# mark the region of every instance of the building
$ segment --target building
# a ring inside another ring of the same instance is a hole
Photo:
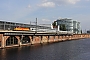
[[[73,21],[73,33],[77,34],[78,29],[77,28],[77,21]]]
[[[73,22],[73,33],[77,34],[80,33],[80,22],[74,21]]]
[[[71,19],[65,18],[61,18],[63,19],[58,19],[55,21],[54,21],[53,25],[55,26],[52,28],[56,28],[60,31],[66,31],[76,34],[80,33],[80,22],[75,21]]]
[[[76,33],[81,34],[81,29],[80,22],[77,22],[77,30],[78,32]]]
[[[26,24],[20,23],[10,22],[4,21],[0,21],[0,30],[13,30],[14,28],[19,26],[20,27],[32,28],[36,28],[37,27],[39,29],[50,29],[50,27],[42,26],[36,25],[38,26],[34,25]]]
[[[68,31],[73,32],[73,20],[71,19],[64,18],[66,19],[57,19],[56,22],[56,26],[58,26],[60,31]]]

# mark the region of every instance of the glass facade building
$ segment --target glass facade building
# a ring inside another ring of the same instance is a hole
[[[56,23],[57,21],[57,25],[59,25],[59,26],[63,24],[64,26],[65,24],[66,31],[74,32],[73,31],[73,21],[74,20],[70,19],[64,18],[66,19],[57,19]]]
[[[77,23],[78,25],[77,21],[73,21],[73,33],[77,34],[78,29],[77,28]]]
[[[57,26],[59,26],[59,29],[60,31],[64,31],[62,30],[60,29],[62,24],[63,26],[64,24],[64,28],[67,29],[65,31],[68,31],[72,33],[76,34],[80,33],[80,22],[75,21],[71,19],[65,18],[61,19],[58,19],[55,21]]]
[[[80,27],[80,23],[81,22],[73,21],[73,33],[77,34],[81,32]]]

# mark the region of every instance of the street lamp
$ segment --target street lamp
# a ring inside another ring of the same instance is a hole
[[[31,23],[35,23],[36,25],[35,27],[36,29],[35,33],[37,33],[37,18],[36,17],[36,22],[31,22],[30,20],[30,26],[31,24]]]
[[[37,32],[37,17],[36,19],[36,34]]]

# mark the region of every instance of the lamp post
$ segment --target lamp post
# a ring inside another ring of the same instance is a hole
[[[34,33],[37,33],[37,17],[36,20],[36,32]]]
[[[36,17],[36,22],[31,22],[30,20],[30,26],[31,24],[31,23],[35,23],[36,26],[34,27],[36,28],[35,33],[37,33],[37,19]]]

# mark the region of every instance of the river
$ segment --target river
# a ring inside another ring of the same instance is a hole
[[[36,46],[32,45],[34,46],[28,46],[18,47],[10,48],[0,49],[0,60],[89,60],[90,58],[90,39],[81,39],[77,40],[69,41],[54,43],[50,44],[45,44]]]

